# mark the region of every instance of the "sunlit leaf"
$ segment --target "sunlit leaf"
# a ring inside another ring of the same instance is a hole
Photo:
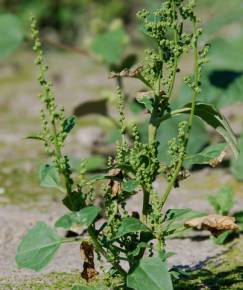
[[[187,164],[192,164],[190,165],[197,164],[208,164],[212,166],[212,167],[216,167],[217,165],[221,163],[226,153],[225,154],[225,150],[227,146],[227,144],[223,143],[218,143],[220,144],[216,144],[209,146],[199,153],[194,155],[190,155],[186,157],[185,162]]]
[[[55,167],[51,165],[47,164],[45,165],[41,165],[39,169],[39,175],[40,185],[44,187],[55,188],[61,189],[60,188],[60,180],[59,173],[56,167]]]
[[[146,290],[150,289],[157,290],[173,290],[173,286],[167,264],[163,262],[161,258],[157,257],[147,257],[140,260],[139,265],[132,272],[128,274],[127,281],[128,286],[135,290]]]
[[[18,266],[24,268],[32,269],[33,270],[38,271],[45,267],[52,259],[59,247],[63,240],[63,238],[56,234],[56,232],[46,224],[43,222],[38,222],[24,237],[19,245],[17,250],[16,261]]]
[[[86,227],[88,227],[94,222],[101,210],[101,209],[95,206],[91,206],[84,208],[79,211],[69,213],[63,216],[60,219],[59,218],[55,224],[55,227],[60,227],[65,229],[69,229],[74,225],[80,225]]]

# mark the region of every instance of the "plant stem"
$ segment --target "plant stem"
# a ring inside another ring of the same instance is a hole
[[[184,159],[184,155],[182,155],[182,156],[178,162],[177,166],[171,179],[162,197],[161,202],[161,211],[173,187],[183,164]],[[198,92],[195,88],[192,98],[190,113],[188,121],[188,125],[187,134],[185,141],[184,147],[185,153],[186,151],[189,139],[192,126],[193,118],[195,110],[196,100],[197,94],[198,96]],[[198,52],[198,43],[196,39],[194,46],[194,78],[195,86],[197,87],[199,82],[200,74],[199,75]],[[196,25],[195,20],[193,24],[194,36],[196,33]]]
[[[110,257],[109,256],[105,250],[104,250],[97,237],[95,230],[91,225],[88,229],[88,231],[89,235],[93,242],[95,248],[97,252],[99,252],[106,260],[112,264],[123,277],[126,277],[127,274],[119,264],[115,261],[111,261]]]

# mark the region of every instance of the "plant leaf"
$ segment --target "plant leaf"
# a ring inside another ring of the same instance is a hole
[[[55,223],[55,227],[60,227],[65,229],[69,229],[74,225],[79,225],[83,226],[88,227],[94,222],[98,215],[101,211],[101,209],[95,206],[91,206],[84,208],[79,211],[75,212],[69,213],[63,216]]]
[[[71,116],[69,117],[64,120],[63,127],[64,132],[68,133],[72,130],[75,125],[76,121],[76,117],[75,116]]]
[[[234,154],[235,158],[237,158],[239,154],[239,148],[235,135],[228,122],[223,115],[221,115],[219,111],[213,106],[209,104],[203,103],[197,103],[195,107],[195,112],[194,114],[199,117],[216,130],[225,140],[229,145],[231,149]],[[187,104],[185,107],[191,108],[191,104]]]
[[[240,152],[238,158],[231,161],[231,171],[236,179],[240,181],[243,181],[243,132],[240,137],[239,142]]]
[[[115,237],[115,239],[117,239],[129,233],[142,232],[146,232],[150,231],[149,229],[136,218],[132,217],[130,217],[122,219],[121,223],[118,229],[117,233]]]
[[[231,210],[234,205],[235,201],[234,200],[234,193],[233,189],[229,186],[225,186],[221,188],[219,192],[218,192],[214,195],[210,195],[208,198],[208,199],[210,203],[213,207],[216,212],[217,213],[223,215],[228,215],[230,210]]]
[[[149,290],[147,289],[156,290],[173,290],[173,287],[170,274],[166,263],[162,261],[159,257],[147,257],[140,260],[139,264],[134,271],[128,274],[127,281],[127,286],[135,290]]]
[[[60,180],[59,173],[56,167],[55,167],[48,164],[44,165],[41,165],[39,171],[39,175],[40,185],[44,187],[52,188],[56,188],[60,189]]]
[[[166,213],[166,221],[174,221],[178,219],[181,221],[188,219],[194,218],[196,217],[200,217],[206,215],[204,212],[201,212],[195,211],[189,208],[184,208],[186,209],[169,209]]]
[[[20,45],[23,40],[24,35],[21,23],[18,18],[18,17],[12,14],[1,14],[0,17],[0,36],[1,34],[0,43],[0,57],[4,57],[13,52]]]
[[[227,144],[225,143],[218,143],[220,144],[216,144],[209,146],[203,150],[203,151],[197,154],[189,156],[187,156],[185,161],[186,165],[189,164],[191,165],[196,164],[209,164],[214,167],[221,163],[223,158],[225,155],[225,150],[227,146]]]
[[[213,236],[213,240],[216,244],[221,245],[225,244],[230,235],[234,232],[232,231],[228,230],[230,231],[226,231],[219,235],[220,236],[214,237]]]
[[[117,29],[105,32],[105,33],[97,35],[91,45],[91,50],[96,54],[101,57],[102,60],[110,65],[119,63],[123,54],[128,39],[127,35],[125,31],[122,27],[117,28]]]
[[[17,250],[16,261],[18,266],[22,268],[26,268],[38,271],[45,267],[52,259],[59,247],[63,240],[61,236],[57,235],[56,232],[45,223],[43,222],[38,222],[24,237],[19,245]]]
[[[139,184],[137,180],[131,180],[133,179],[125,181],[122,184],[122,186],[123,190],[130,193],[131,192],[135,191],[136,189],[139,185]]]
[[[68,194],[67,194],[65,198],[62,201],[65,206],[72,211],[74,211],[75,212],[80,210],[83,206],[83,198],[82,193],[77,192],[73,192]]]

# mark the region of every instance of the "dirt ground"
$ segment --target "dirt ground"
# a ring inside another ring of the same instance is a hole
[[[62,197],[54,190],[39,188],[37,177],[37,166],[46,158],[39,144],[24,138],[39,129],[38,116],[40,105],[37,97],[39,89],[35,79],[35,69],[33,63],[34,56],[29,53],[21,53],[0,64],[0,181],[0,282],[7,279],[14,281],[20,278],[31,276],[35,277],[41,274],[16,268],[15,255],[16,247],[21,238],[36,221],[42,220],[52,225],[59,216],[65,213],[65,209],[59,201]],[[49,53],[48,62],[51,68],[50,75],[54,83],[58,102],[66,107],[69,114],[81,102],[95,98],[104,90],[108,88],[114,89],[114,85],[107,77],[107,73],[100,67],[75,55],[66,55]],[[191,208],[197,210],[205,210],[209,213],[213,211],[207,201],[207,195],[217,192],[218,188],[224,185],[230,185],[234,188],[237,198],[237,202],[232,212],[242,210],[243,206],[243,184],[236,181],[232,176],[227,168],[212,169],[206,168],[199,171],[194,171],[189,179],[184,181],[179,189],[174,190],[169,199],[168,207],[177,208]],[[205,232],[181,239],[175,239],[168,242],[168,250],[178,254],[170,258],[170,264],[192,267],[196,267],[211,258],[225,255],[238,243],[242,243],[242,237],[225,246],[217,246],[207,237],[208,233]],[[69,244],[62,247],[53,261],[43,272],[70,272],[81,267],[78,244]],[[77,157],[89,156],[89,146],[99,137],[100,133],[96,127],[75,129],[72,137],[69,141],[71,154]],[[139,196],[128,203],[131,208],[136,208],[139,202]],[[159,180],[155,183],[158,190],[163,187],[163,181]],[[243,251],[239,259],[243,262]],[[238,128],[242,125],[237,123],[234,127]]]

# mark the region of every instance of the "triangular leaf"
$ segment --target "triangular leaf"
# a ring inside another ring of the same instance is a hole
[[[136,218],[132,217],[130,217],[122,219],[121,223],[118,229],[115,239],[117,239],[129,233],[134,233],[144,231],[142,232],[147,232],[150,230]]]
[[[38,271],[45,267],[52,259],[59,247],[63,240],[63,238],[56,234],[57,233],[44,222],[38,222],[24,237],[19,245],[17,250],[16,261],[19,267],[26,268]]]
[[[101,209],[95,206],[91,206],[84,208],[77,212],[75,212],[69,213],[63,216],[55,223],[55,227],[61,227],[65,229],[69,229],[74,225],[79,225],[83,226],[88,227],[94,222],[98,215],[101,211]]]
[[[48,164],[44,165],[41,165],[39,169],[39,175],[40,185],[44,187],[55,188],[61,189],[60,188],[60,180],[59,173],[56,167],[55,167]]]
[[[133,272],[130,273],[127,278],[127,286],[135,290],[149,290],[147,289],[156,290],[173,290],[173,287],[169,271],[166,263],[162,261],[160,257],[146,257],[148,258],[143,258]]]
[[[185,159],[186,164],[191,164],[189,165],[198,164],[209,164],[213,166],[214,168],[214,163],[216,165],[222,162],[223,157],[225,157],[221,154],[223,154],[227,146],[227,144],[223,143],[218,143],[220,144],[216,144],[209,146],[203,150],[203,151],[197,154],[191,155],[186,157],[186,161]]]

